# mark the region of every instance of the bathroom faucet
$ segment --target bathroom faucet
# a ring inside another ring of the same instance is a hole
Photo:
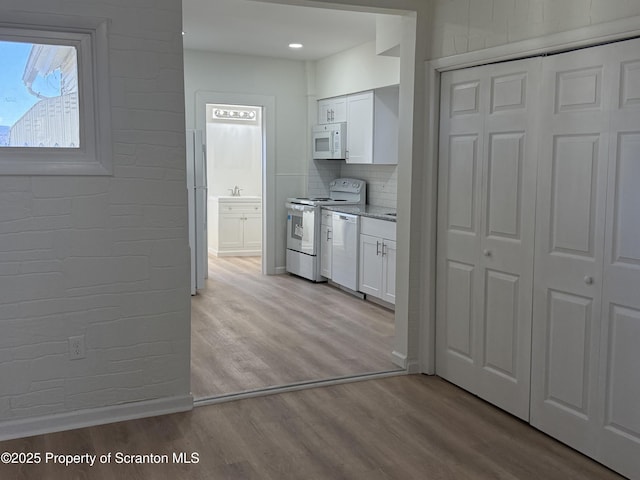
[[[230,193],[231,191],[231,196],[240,196],[240,192],[244,189],[240,189],[236,184],[233,189],[229,189]]]

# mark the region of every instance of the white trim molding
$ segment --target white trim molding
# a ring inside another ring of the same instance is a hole
[[[123,421],[189,411],[193,409],[193,399],[191,395],[185,395],[123,404],[110,406],[21,419],[11,420],[0,423],[0,441],[75,429]]]
[[[404,370],[406,370],[408,365],[407,357],[406,355],[394,350],[391,354],[391,361],[396,365]]]
[[[110,88],[108,63],[109,59],[107,20],[98,18],[39,14],[0,10],[0,40],[71,46],[77,50],[77,61],[79,117],[79,147],[73,148],[37,147],[1,147],[0,152],[0,175],[112,175],[112,152]]]

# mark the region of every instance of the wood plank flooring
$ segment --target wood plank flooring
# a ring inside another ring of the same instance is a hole
[[[394,377],[312,389],[200,407],[191,412],[119,423],[4,442],[0,442],[0,452],[51,452],[65,454],[84,453],[169,454],[169,464],[158,465],[104,464],[65,467],[44,462],[38,465],[0,465],[0,478],[4,480],[113,479],[235,479],[284,480],[289,479],[436,480],[529,480],[613,480],[621,477],[500,410],[437,377],[414,375]],[[198,452],[200,463],[188,465],[171,463],[172,452]]]
[[[191,388],[196,399],[295,383],[394,370],[398,368],[390,361],[394,332],[394,314],[389,310],[359,299],[326,284],[318,284],[290,275],[263,276],[260,272],[260,257],[209,257],[209,277],[205,289],[192,299],[192,361]]]

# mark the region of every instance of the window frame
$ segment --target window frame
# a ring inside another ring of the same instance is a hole
[[[108,64],[107,21],[102,19],[53,15],[45,16],[0,11],[0,40],[39,44],[65,45],[75,47],[77,53],[79,120],[79,147],[0,147],[0,175],[112,175],[111,125],[110,110]]]

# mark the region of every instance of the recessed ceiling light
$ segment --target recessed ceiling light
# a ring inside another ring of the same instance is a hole
[[[299,49],[303,47],[304,46],[300,43],[290,43],[288,46],[293,49]]]
[[[184,31],[181,32],[182,34],[183,37],[185,34],[185,32]]]

